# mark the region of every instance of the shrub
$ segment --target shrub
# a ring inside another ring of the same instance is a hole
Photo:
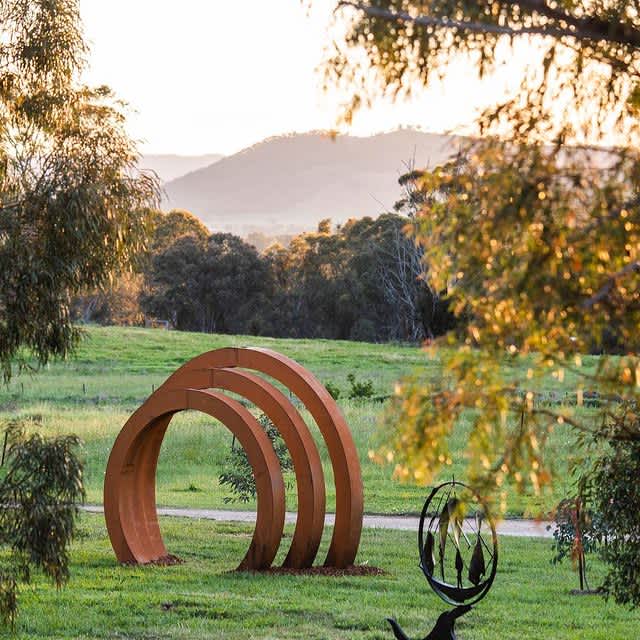
[[[598,534],[602,544],[601,554],[609,569],[603,585],[603,593],[614,598],[618,603],[636,607],[640,605],[640,572],[639,568],[640,548],[640,470],[640,440],[633,438],[629,440],[623,439],[611,439],[609,450],[599,458],[589,479],[588,492],[593,502],[593,509],[601,515]]]
[[[334,400],[338,400],[341,396],[341,392],[338,386],[332,382],[330,381],[325,384],[325,387]]]
[[[365,399],[373,397],[374,393],[373,384],[373,380],[357,381],[354,374],[351,373],[346,377],[350,385],[350,389],[348,397],[351,399]]]
[[[219,476],[219,483],[229,488],[231,495],[224,497],[224,503],[239,502],[248,502],[256,497],[256,486],[252,468],[244,449],[235,444],[235,438],[231,451],[223,466],[223,471]],[[257,421],[265,431],[271,442],[282,469],[283,473],[293,469],[293,464],[287,447],[274,424],[266,415],[260,414]]]
[[[0,543],[8,551],[0,558],[0,616],[5,624],[14,625],[18,608],[18,592],[20,583],[29,583],[32,569],[39,569],[59,588],[69,580],[69,545],[75,534],[79,503],[84,499],[83,468],[76,452],[80,444],[79,439],[73,435],[47,439],[37,433],[26,436],[24,421],[12,421],[5,425],[5,447],[3,451],[3,465],[0,483]]]

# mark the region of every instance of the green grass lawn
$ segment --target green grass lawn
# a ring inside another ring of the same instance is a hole
[[[118,431],[132,412],[177,368],[195,355],[218,347],[252,345],[272,348],[294,358],[307,367],[323,382],[337,384],[345,397],[348,390],[347,375],[354,372],[358,380],[373,380],[376,395],[391,394],[396,380],[418,368],[426,368],[435,376],[439,375],[439,364],[416,347],[321,340],[295,340],[213,335],[130,328],[104,328],[90,327],[74,359],[67,362],[54,363],[35,375],[23,374],[14,378],[9,386],[0,388],[0,419],[18,415],[42,419],[42,430],[49,434],[75,432],[85,442],[86,480],[89,502],[102,503],[102,485],[107,458]],[[158,503],[165,506],[223,507],[227,493],[217,482],[221,464],[231,445],[231,434],[207,416],[192,412],[185,412],[175,417],[164,443],[158,471]],[[339,402],[353,433],[361,459],[365,492],[365,508],[368,513],[414,513],[420,511],[425,495],[425,488],[393,481],[390,468],[373,464],[366,454],[377,445],[377,428],[385,405],[378,403],[363,403],[341,398]],[[551,508],[567,491],[566,467],[569,457],[575,453],[569,431],[558,429],[551,440],[549,454],[556,460],[557,474],[554,492],[539,499],[511,494],[508,507],[510,513],[519,514]],[[455,431],[452,444],[454,463],[440,478],[464,478],[467,424],[463,421]],[[330,463],[318,436],[327,482],[328,509],[332,511],[335,498]],[[287,493],[287,508],[296,509],[295,489]],[[558,390],[558,382],[550,378],[548,388]],[[587,366],[593,366],[595,359],[586,357]],[[248,504],[235,507],[251,509],[256,505]],[[567,379],[564,387],[571,389],[571,381]]]
[[[172,567],[119,567],[115,561],[101,517],[84,515],[72,553],[72,581],[59,593],[39,578],[21,594],[21,612],[15,638],[108,638],[379,639],[392,637],[383,618],[394,614],[412,637],[423,637],[443,607],[418,571],[414,535],[404,532],[365,530],[357,562],[382,567],[388,575],[334,578],[313,576],[251,575],[230,572],[249,546],[251,527],[202,521],[162,519],[162,527],[169,550],[186,559],[186,564]],[[286,340],[181,333],[139,329],[91,328],[73,361],[53,364],[36,375],[19,375],[0,391],[0,419],[18,416],[39,418],[46,434],[76,432],[83,440],[89,501],[101,502],[105,463],[116,435],[132,411],[181,364],[206,350],[231,345],[265,345],[295,358],[323,380],[348,391],[347,375],[353,371],[359,380],[372,379],[377,395],[390,394],[397,379],[418,367],[428,367],[432,375],[439,376],[439,364],[415,347],[328,341]],[[569,595],[577,580],[569,566],[552,567],[550,541],[503,538],[499,576],[490,597],[458,624],[460,639],[634,639],[640,637],[640,616],[599,598]],[[158,473],[158,503],[165,506],[225,507],[216,476],[232,442],[229,432],[206,416],[187,411],[175,418],[164,442]],[[339,400],[354,436],[362,462],[367,513],[417,512],[422,506],[426,488],[393,482],[390,468],[371,464],[366,453],[377,444],[377,427],[385,405]],[[565,474],[568,458],[575,453],[569,433],[557,429],[549,451],[559,461],[555,492],[536,506],[548,507],[563,494],[568,484]],[[464,478],[467,423],[460,423],[453,436],[454,464],[446,473]],[[335,499],[326,451],[320,446],[328,483],[328,507],[331,511]],[[510,496],[509,511],[522,514],[528,506],[528,497]],[[603,568],[596,564],[592,568],[592,583],[597,584]],[[288,492],[287,507],[295,510],[295,491]],[[556,380],[541,386],[558,391]],[[325,549],[330,539],[330,529],[322,536]]]
[[[22,592],[20,613],[15,638],[174,638],[347,640],[393,638],[383,618],[394,615],[411,637],[423,637],[445,606],[430,590],[418,567],[415,537],[412,533],[365,529],[357,562],[383,568],[386,576],[349,577],[293,576],[238,573],[231,571],[247,549],[252,528],[237,525],[167,518],[160,521],[169,550],[186,560],[186,564],[169,567],[120,567],[114,559],[101,516],[83,515],[79,537],[72,547],[72,581],[59,592],[39,578]],[[630,640],[640,637],[640,612],[631,612],[599,597],[570,595],[578,580],[569,565],[551,566],[548,540],[502,538],[499,571],[494,587],[486,599],[457,625],[460,640],[538,640],[545,638],[556,640]],[[596,582],[601,568],[597,563],[590,570]]]

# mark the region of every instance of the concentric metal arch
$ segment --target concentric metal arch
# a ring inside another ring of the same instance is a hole
[[[152,562],[166,555],[158,524],[155,500],[155,476],[162,439],[173,414],[186,408],[198,409],[218,418],[234,432],[245,431],[244,438],[254,449],[253,457],[247,453],[257,479],[266,464],[267,474],[271,478],[270,455],[254,451],[262,439],[255,432],[255,421],[245,409],[239,414],[246,424],[240,428],[235,417],[231,424],[212,412],[211,401],[202,405],[200,393],[222,400],[230,400],[219,393],[196,391],[215,388],[238,393],[259,407],[279,429],[292,456],[298,488],[298,518],[291,546],[284,564],[291,567],[311,567],[321,538],[325,506],[324,481],[318,452],[307,428],[299,414],[283,394],[259,376],[235,368],[249,369],[271,376],[297,395],[315,420],[326,443],[334,473],[336,489],[336,512],[334,532],[325,565],[343,567],[354,562],[362,529],[363,497],[361,474],[357,452],[347,425],[333,398],[313,375],[293,360],[270,350],[246,348],[225,348],[202,354],[181,367],[136,411],[122,429],[109,459],[105,482],[105,513],[110,539],[120,562]],[[240,567],[257,569],[268,567],[276,553],[270,545],[279,521],[279,494],[282,475],[278,464],[273,485],[273,496],[267,497],[268,490],[258,490],[258,518],[251,546]],[[238,404],[232,402],[233,416],[238,416]],[[266,524],[273,516],[277,522]],[[237,436],[245,449],[245,442]],[[270,454],[275,455],[269,443]]]
[[[240,564],[241,568],[260,569],[269,567],[277,552],[284,526],[285,506],[284,482],[278,460],[267,435],[248,410],[235,400],[216,392],[190,389],[152,395],[131,417],[119,435],[110,456],[105,484],[105,515],[110,538],[119,561],[130,563],[146,563],[160,560],[168,555],[160,536],[155,507],[155,482],[148,486],[149,473],[155,474],[157,460],[162,439],[172,416],[181,410],[194,409],[216,418],[234,433],[246,452],[255,476],[258,501],[257,521],[252,541],[245,557]],[[149,498],[153,498],[153,508],[149,508]],[[113,469],[119,469],[117,476]]]

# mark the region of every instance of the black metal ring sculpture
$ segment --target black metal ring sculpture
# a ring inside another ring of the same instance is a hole
[[[440,614],[431,632],[423,640],[456,640],[455,622],[488,594],[496,575],[498,558],[497,533],[486,504],[475,491],[463,483],[453,480],[434,487],[423,506],[419,523],[418,538],[420,566],[430,586],[439,597],[455,609]],[[387,619],[397,640],[408,640],[408,637],[394,618]],[[451,560],[445,565],[447,542],[452,541],[455,551],[455,558],[452,568]],[[455,570],[456,584],[447,581],[447,573]],[[484,522],[486,532],[490,534],[491,545],[487,544],[482,529]],[[436,575],[439,568],[440,577]]]
[[[418,535],[418,542],[421,568],[431,587],[444,601],[453,606],[474,605],[484,598],[490,589],[496,576],[498,560],[498,546],[496,529],[485,502],[473,489],[463,483],[453,480],[434,488],[425,502],[420,519]],[[444,559],[446,543],[451,539],[456,549],[455,563],[457,575],[456,585],[445,581]],[[480,509],[473,514],[465,512],[465,502],[457,496],[458,491],[467,492]],[[466,564],[459,549],[463,540],[469,549],[473,549],[470,559]],[[491,548],[482,536],[482,523],[487,524],[491,537]],[[436,577],[435,562],[436,540],[439,559],[440,578]],[[475,538],[473,545],[465,530],[465,524]],[[436,502],[438,494],[447,493]],[[461,579],[466,569],[466,580]],[[485,561],[485,552],[489,557],[489,561]],[[434,529],[438,537],[437,541]]]

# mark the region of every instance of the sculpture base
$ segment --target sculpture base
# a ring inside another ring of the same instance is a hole
[[[433,629],[423,640],[456,640],[455,629],[455,621],[471,609],[470,605],[459,606],[452,610],[441,614],[438,619]],[[397,640],[409,640],[408,637],[393,618],[386,618],[391,626]]]

